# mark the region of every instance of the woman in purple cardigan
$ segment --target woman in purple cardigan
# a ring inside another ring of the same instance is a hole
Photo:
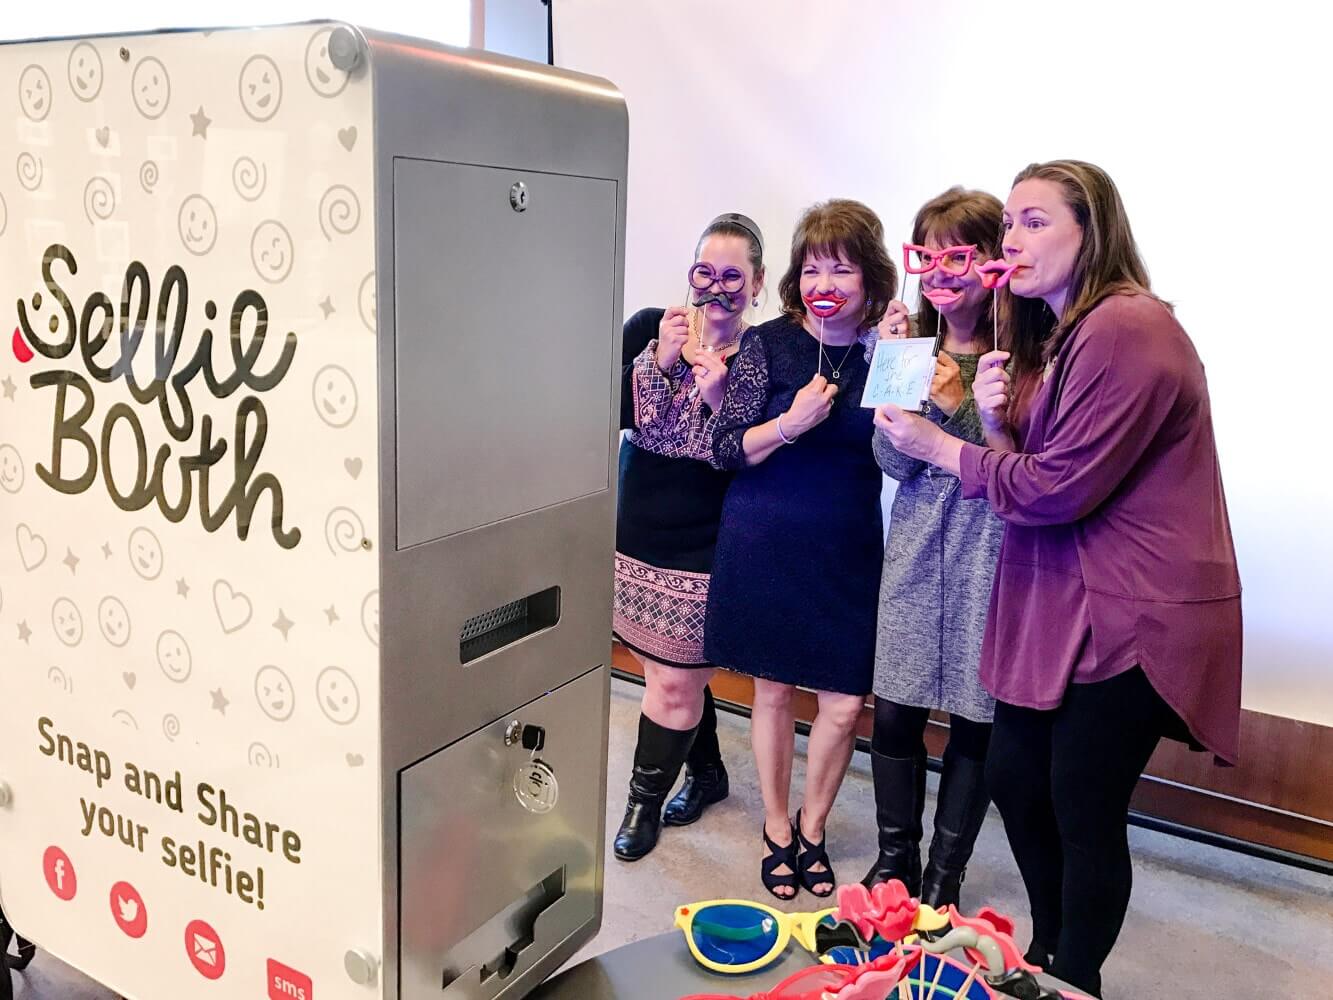
[[[1237,757],[1241,669],[1240,587],[1220,475],[1204,369],[1189,338],[1164,303],[1153,295],[1117,190],[1102,169],[1069,159],[1030,166],[1017,176],[1005,208],[1003,252],[1014,272],[1004,299],[1001,341],[1011,349],[984,357],[973,390],[984,426],[1010,434],[1011,450],[967,443],[894,406],[876,411],[876,423],[900,450],[958,475],[966,497],[985,497],[1006,525],[983,645],[980,677],[997,702],[986,776],[1029,895],[1034,930],[1028,959],[1092,995],[1101,996],[1101,966],[1113,947],[1127,911],[1131,881],[1126,819],[1131,792],[1162,736],[1181,739],[1229,764]]]

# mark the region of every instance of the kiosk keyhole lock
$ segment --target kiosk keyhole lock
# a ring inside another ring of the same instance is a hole
[[[521,732],[521,743],[524,748],[531,751],[535,754],[544,749],[546,733],[544,727],[536,725],[523,725]]]
[[[546,737],[545,728],[539,725],[521,723],[516,720],[509,723],[505,732],[505,744],[512,747],[516,742],[529,752],[529,758],[514,774],[512,786],[517,799],[524,809],[538,815],[548,812],[556,805],[559,793],[558,781],[551,766],[536,755],[544,749]]]
[[[533,724],[524,724],[517,720],[512,720],[506,727],[504,738],[505,746],[512,746],[519,742],[524,749],[531,751],[534,755],[544,749],[546,733],[544,727]]]

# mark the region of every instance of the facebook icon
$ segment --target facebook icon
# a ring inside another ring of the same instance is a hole
[[[73,899],[77,891],[77,877],[73,866],[65,852],[58,847],[52,846],[46,850],[43,861],[44,872],[48,886],[57,897],[65,901]]]

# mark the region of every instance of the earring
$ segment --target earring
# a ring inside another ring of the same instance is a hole
[[[759,300],[757,296],[752,299],[752,306],[756,308],[759,306]]]

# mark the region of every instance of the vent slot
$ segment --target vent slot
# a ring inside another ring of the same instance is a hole
[[[471,618],[464,622],[460,634],[460,661],[465,664],[512,644],[537,632],[554,626],[559,621],[560,607],[560,587],[551,587]]]

